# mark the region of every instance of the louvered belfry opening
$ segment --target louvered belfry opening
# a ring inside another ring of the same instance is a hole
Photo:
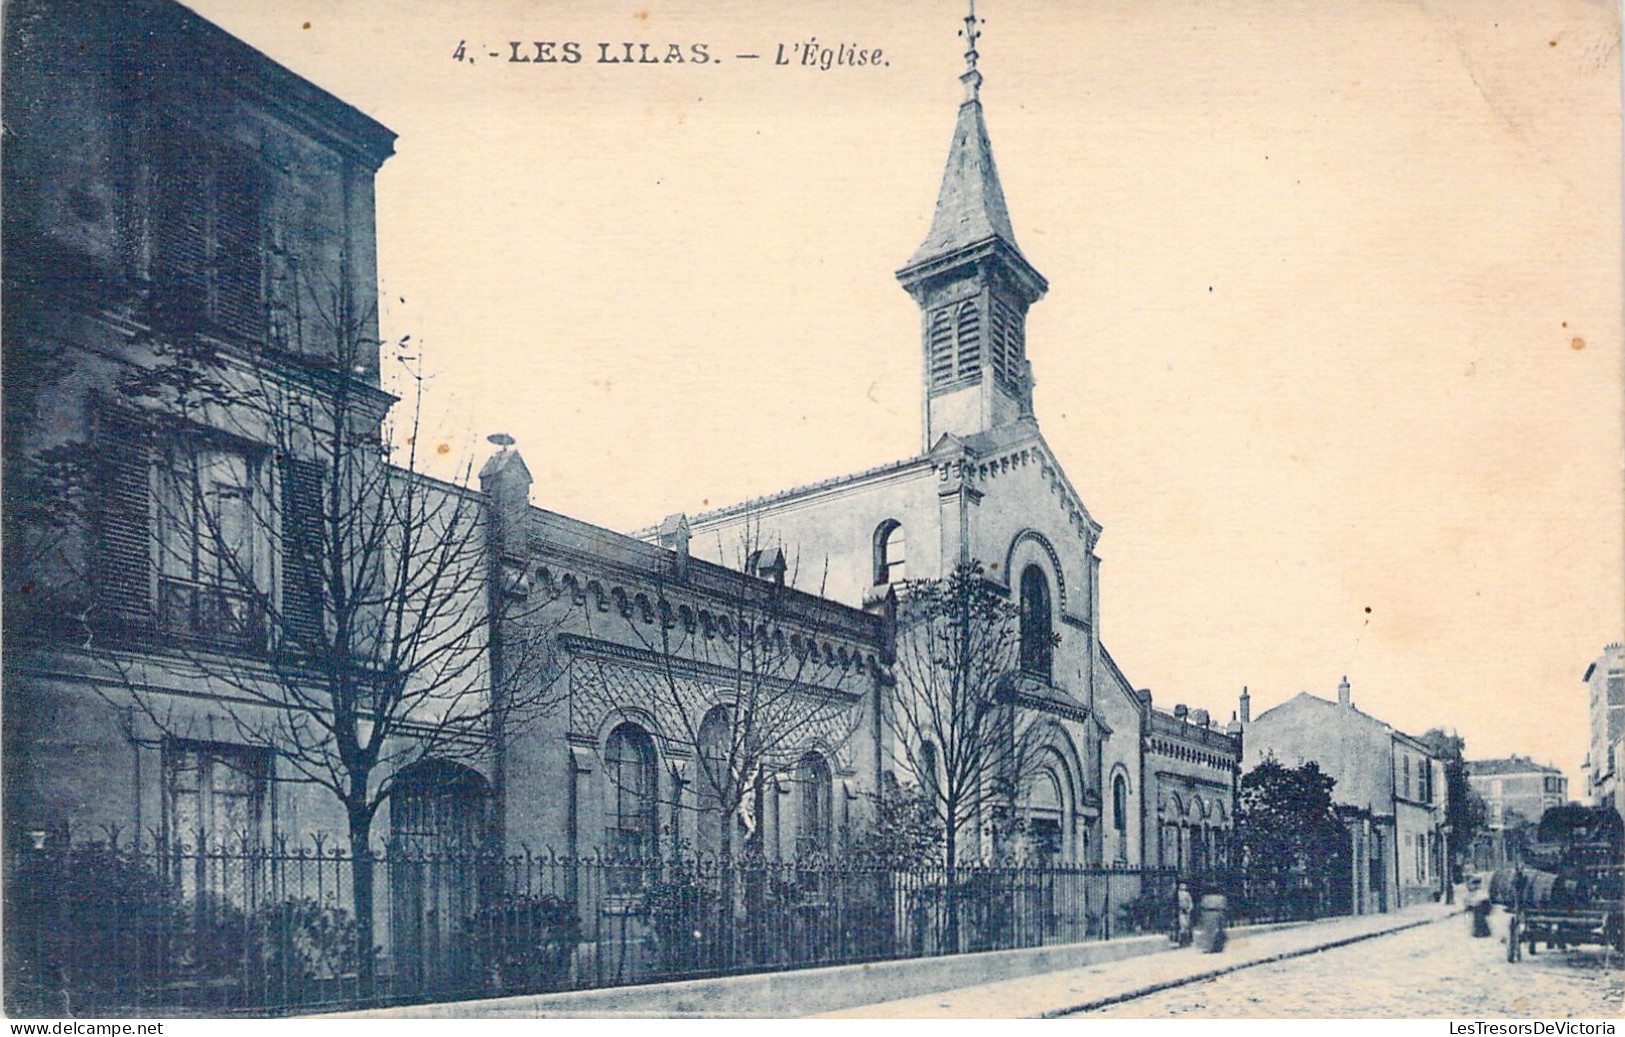
[[[971,299],[941,307],[932,313],[927,330],[927,347],[931,391],[936,392],[960,387],[980,379],[984,369],[990,370],[1000,385],[1013,392],[1020,392],[1024,359],[1024,316],[1020,308],[995,293],[987,301],[988,320],[984,331],[980,299]]]
[[[959,306],[956,315],[957,378],[968,381],[979,377],[981,368],[981,324],[979,308],[974,301],[967,301]]]
[[[943,306],[932,314],[927,332],[927,346],[932,392],[960,387],[980,380],[984,367],[992,366],[997,374],[1005,362],[1002,350],[1006,347],[1007,334],[996,325],[992,336],[984,335],[982,308],[979,297]]]
[[[995,297],[992,301],[989,339],[991,360],[995,375],[1002,383],[1013,389],[1019,388],[1024,350],[1022,338],[1024,319],[1021,313],[1002,299]]]
[[[950,309],[944,307],[932,316],[928,336],[931,382],[933,388],[944,387],[955,382],[955,348],[953,316]]]

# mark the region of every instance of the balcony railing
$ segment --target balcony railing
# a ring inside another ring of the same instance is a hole
[[[158,582],[158,616],[161,627],[165,631],[205,645],[257,653],[265,650],[267,639],[265,616],[257,598],[236,588],[160,575]]]

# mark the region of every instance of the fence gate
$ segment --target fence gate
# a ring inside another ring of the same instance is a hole
[[[386,946],[393,956],[397,989],[445,990],[463,986],[477,962],[477,951],[470,939],[480,900],[478,859],[486,831],[488,797],[483,777],[471,770],[447,762],[421,764],[399,780],[391,798],[391,839],[389,863],[391,938]]]

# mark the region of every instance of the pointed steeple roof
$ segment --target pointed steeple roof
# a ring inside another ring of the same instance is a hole
[[[947,162],[930,229],[924,241],[906,263],[909,267],[997,237],[1019,252],[993,155],[980,100],[972,97],[960,106]]]
[[[1022,254],[1016,241],[994,157],[978,92],[984,79],[977,68],[980,20],[971,1],[962,36],[967,40],[966,69],[959,78],[965,88],[965,98],[960,106],[930,229],[925,240],[897,273],[906,288],[942,272],[991,255],[1000,255],[1024,286],[1030,302],[1043,295],[1048,285]]]

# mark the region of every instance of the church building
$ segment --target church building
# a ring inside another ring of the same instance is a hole
[[[1150,694],[1133,688],[1102,646],[1099,620],[1100,523],[1092,516],[1041,431],[1033,403],[1034,377],[1026,346],[1026,318],[1049,284],[1019,246],[995,161],[980,94],[976,18],[967,18],[964,87],[929,233],[895,275],[920,310],[922,450],[894,463],[688,517],[696,552],[724,553],[745,536],[828,566],[825,593],[852,606],[874,606],[900,581],[941,579],[972,562],[1019,608],[1025,649],[1012,689],[1024,726],[1042,746],[1011,807],[1054,859],[1092,865],[1158,865],[1166,856],[1145,838],[1161,831],[1152,815],[1159,797],[1142,759],[1152,741]],[[1159,745],[1206,768],[1205,795],[1217,804],[1214,820],[1231,818],[1239,741],[1207,725],[1191,725],[1183,714],[1156,726]],[[1193,741],[1184,754],[1181,731]]]

